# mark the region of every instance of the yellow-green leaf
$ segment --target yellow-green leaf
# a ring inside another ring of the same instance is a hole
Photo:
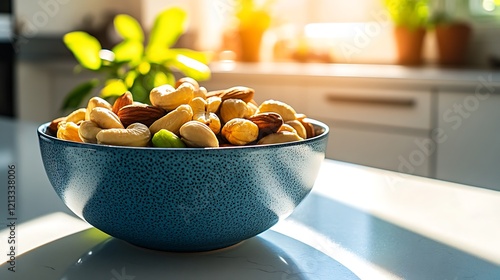
[[[101,91],[101,96],[102,98],[106,98],[115,96],[119,96],[128,91],[128,89],[124,82],[120,79],[113,79],[107,81],[105,86],[104,87]]]
[[[119,14],[114,19],[114,24],[116,32],[125,40],[130,40],[140,42],[144,42],[144,33],[140,24],[137,20],[130,16],[125,14]]]
[[[152,45],[148,46],[146,56],[148,61],[152,62],[150,63],[162,64],[167,61],[173,59],[172,55],[168,48],[164,47],[156,46],[150,46]]]
[[[136,71],[129,71],[126,76],[125,79],[125,83],[127,87],[127,88],[131,88],[133,85],[138,75]]]
[[[133,64],[138,64],[141,60],[144,50],[143,44],[140,41],[126,40],[117,45],[113,48],[113,52],[115,55],[115,61],[120,62],[130,62]]]
[[[167,75],[165,73],[161,72],[156,72],[154,78],[154,87],[156,87],[167,84],[169,83],[169,79]]]
[[[157,50],[158,46],[164,48],[168,48],[174,45],[182,34],[185,32],[187,17],[187,13],[182,9],[177,7],[173,7],[163,11],[156,18],[152,29],[150,35],[150,37],[147,49],[150,50]]]
[[[200,62],[196,60],[183,55],[178,54],[173,61],[169,61],[169,65],[175,67],[180,71],[186,76],[190,77],[198,81],[208,80],[211,76],[211,70],[207,65]]]
[[[209,52],[202,52],[189,49],[181,48],[175,48],[168,50],[172,53],[176,55],[182,55],[196,60],[200,62],[205,64],[209,64],[213,56],[213,54]]]
[[[146,75],[150,72],[151,68],[151,64],[147,62],[142,62],[137,68],[137,69],[141,75]]]
[[[96,70],[100,69],[102,63],[100,58],[99,53],[101,49],[101,45],[97,39],[91,35],[85,32],[80,31],[76,31],[65,34],[63,38],[64,43],[73,54],[79,63],[84,67],[91,70]]]

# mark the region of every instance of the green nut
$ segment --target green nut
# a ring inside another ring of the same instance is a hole
[[[157,132],[156,132],[152,138],[152,143],[154,147],[167,148],[184,148],[186,147],[184,143],[177,135],[170,131],[166,129],[162,129]]]

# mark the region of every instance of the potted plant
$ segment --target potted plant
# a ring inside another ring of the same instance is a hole
[[[240,42],[240,46],[241,50],[240,55],[240,59],[245,62],[258,62],[260,59],[260,54],[262,39],[265,32],[271,25],[271,21],[270,8],[273,1],[267,0],[259,5],[256,0],[236,0],[236,17],[238,21],[237,32]]]
[[[405,65],[418,65],[422,63],[422,53],[424,40],[426,33],[429,20],[429,11],[428,0],[384,0],[384,3],[394,24],[394,32],[396,45],[398,53],[398,63]]]
[[[470,38],[472,34],[472,29],[469,23],[454,18],[443,12],[439,12],[432,20],[434,26],[438,53],[438,64],[445,66],[450,66],[454,67],[463,65]]]
[[[62,110],[76,109],[87,96],[98,90],[101,98],[108,99],[114,99],[127,91],[131,92],[135,101],[149,103],[149,92],[152,88],[164,84],[175,84],[174,70],[199,81],[209,79],[211,72],[207,65],[209,58],[207,54],[189,49],[175,48],[174,45],[185,31],[187,15],[184,10],[174,7],[159,13],[150,32],[149,38],[146,42],[144,32],[138,21],[130,16],[121,14],[114,17],[114,25],[116,32],[123,40],[109,50],[103,49],[98,39],[85,32],[79,31],[71,32],[64,35],[63,40],[68,49],[72,52],[79,64],[77,69],[91,71],[101,74],[101,79],[92,79],[76,86],[66,97],[63,103]]]

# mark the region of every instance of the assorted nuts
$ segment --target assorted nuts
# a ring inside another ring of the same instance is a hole
[[[255,91],[249,87],[240,86],[209,92],[192,78],[184,77],[177,81],[175,87],[168,84],[151,89],[150,96],[151,105],[135,102],[131,93],[127,92],[116,99],[112,105],[107,101],[99,97],[94,97],[89,100],[86,108],[79,108],[67,116],[53,120],[47,129],[60,139],[72,141],[107,145],[170,148],[194,147],[198,148],[272,144],[304,140],[315,136],[314,127],[303,114],[299,114],[289,105],[281,101],[267,100],[259,105],[253,99]]]

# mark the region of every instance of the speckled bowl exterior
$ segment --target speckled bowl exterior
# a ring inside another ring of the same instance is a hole
[[[93,226],[112,236],[146,248],[170,251],[206,251],[229,246],[254,236],[270,228],[281,219],[286,218],[311,190],[324,157],[329,129],[322,123],[314,121],[315,128],[322,133],[313,138],[298,142],[260,146],[216,148],[133,148],[71,142],[58,139],[46,133],[48,123],[40,126],[38,132],[41,154],[46,173],[54,189],[70,210]]]

